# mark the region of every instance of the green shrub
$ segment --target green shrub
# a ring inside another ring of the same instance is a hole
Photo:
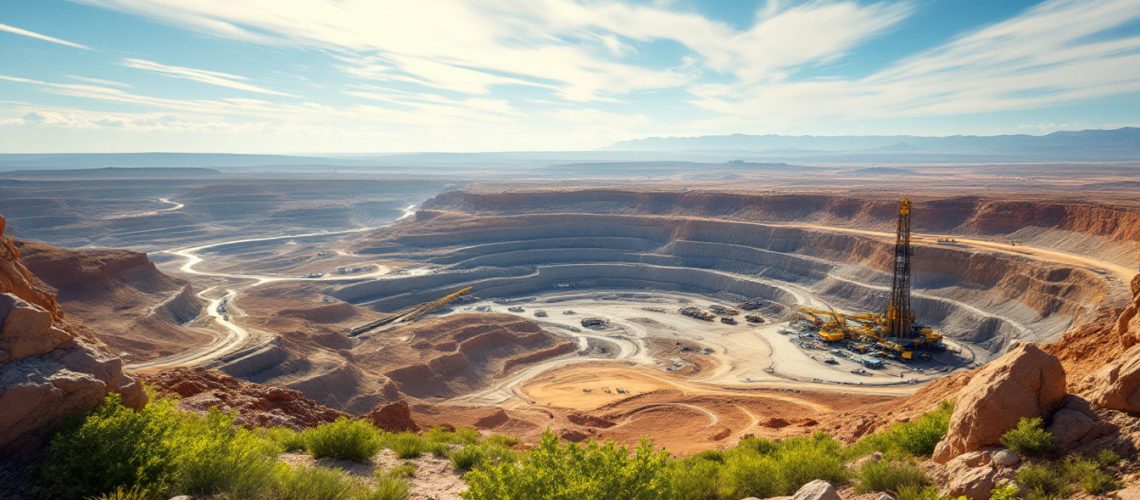
[[[518,463],[508,462],[475,469],[464,476],[469,488],[464,497],[474,499],[527,498],[584,499],[622,498],[627,499],[660,498],[667,494],[667,483],[664,472],[667,463],[667,453],[654,451],[649,441],[643,441],[632,455],[626,447],[610,442],[603,444],[592,442],[586,445],[561,444],[553,433],[546,431],[537,447],[522,455]]]
[[[1071,456],[1066,458],[1062,463],[1061,468],[1065,481],[1071,484],[1076,484],[1090,494],[1099,495],[1117,489],[1117,485],[1113,477],[1102,470],[1099,464],[1082,457]]]
[[[316,467],[291,467],[282,465],[277,467],[275,480],[274,497],[278,500],[341,500],[359,492],[357,485],[343,474],[335,470]]]
[[[1014,500],[1018,498],[1019,494],[1019,490],[1015,482],[997,487],[991,491],[990,500]]]
[[[1069,484],[1064,475],[1053,466],[1045,464],[1029,464],[1018,470],[1016,477],[1018,489],[1025,497],[1040,498],[1060,498],[1068,488]]]
[[[154,495],[161,496],[169,492],[176,479],[176,467],[180,450],[177,445],[176,435],[182,421],[171,400],[160,399],[152,400],[143,410],[137,411],[122,406],[119,395],[113,393],[87,417],[54,437],[48,447],[41,471],[45,490],[48,497],[77,498],[97,496],[123,489],[130,490],[136,487],[148,490]]]
[[[726,459],[721,480],[722,484],[719,490],[720,495],[735,498],[754,497],[765,498],[782,494],[786,489],[786,481],[780,467],[774,458],[750,452],[730,454]]]
[[[103,494],[97,497],[91,497],[97,500],[149,500],[154,497],[148,490],[137,485],[127,489],[120,487],[111,492]]]
[[[224,494],[242,498],[252,498],[263,495],[271,489],[276,456],[281,449],[275,443],[259,437],[252,432],[234,427],[234,416],[211,411],[204,419],[195,419],[184,423],[175,444],[181,452],[177,465],[177,489],[179,493],[200,496]]]
[[[949,420],[954,406],[946,400],[940,404],[938,409],[925,414],[913,421],[894,424],[884,431],[876,433],[861,440],[850,448],[847,455],[853,457],[865,455],[877,450],[889,456],[909,455],[919,457],[930,457],[935,447],[948,431]]]
[[[297,452],[305,450],[305,441],[302,433],[285,427],[270,427],[272,428],[259,429],[257,432],[262,436],[278,444],[285,452]]]
[[[917,492],[930,485],[931,481],[922,470],[912,462],[908,461],[884,459],[864,465],[858,475],[857,492],[862,493],[885,491],[897,494],[904,489]]]
[[[738,448],[750,450],[762,455],[770,454],[776,451],[778,447],[776,443],[770,439],[760,438],[750,436],[748,437],[742,438],[738,444]]]
[[[377,429],[367,422],[360,420],[350,419],[342,417],[334,422],[324,424],[304,431],[303,436],[306,450],[316,459],[327,457],[357,461],[367,461],[381,449],[381,444],[377,434]]]
[[[805,484],[813,480],[824,480],[835,485],[845,484],[850,479],[842,458],[843,446],[825,433],[817,433],[809,437],[788,438],[780,442],[776,450],[772,455],[775,459],[778,467],[782,485],[781,494],[788,495],[793,493]]]
[[[417,470],[415,465],[411,463],[403,463],[387,471],[387,474],[395,477],[406,478],[410,478],[415,476]]]
[[[369,491],[360,496],[360,500],[402,500],[407,497],[409,489],[409,484],[403,475],[406,471],[402,472],[393,470],[387,473],[377,473],[375,480],[375,486]]]
[[[520,442],[517,437],[503,434],[493,434],[483,439],[482,443],[490,445],[499,446],[505,448],[511,448],[515,446]]]
[[[399,458],[406,459],[414,458],[418,457],[425,452],[430,450],[429,443],[423,438],[415,434],[405,432],[388,436],[384,443],[385,447],[390,448]]]
[[[463,446],[449,451],[448,455],[457,470],[467,470],[515,460],[515,454],[511,449],[492,443],[482,443]]]
[[[1117,453],[1111,450],[1106,449],[1099,452],[1096,460],[1098,465],[1102,468],[1114,467],[1123,459]]]
[[[1024,457],[1039,458],[1055,455],[1058,449],[1055,436],[1043,429],[1043,420],[1037,417],[1032,418],[1021,418],[1016,427],[1003,434],[1000,440],[1003,445]]]
[[[726,485],[722,488],[725,482],[721,481],[723,456],[718,455],[716,460],[708,460],[695,455],[689,459],[672,462],[665,472],[667,480],[667,488],[673,498],[699,500],[711,500],[720,498],[724,496],[732,496],[734,488]]]
[[[929,486],[924,487],[916,485],[911,485],[907,484],[899,487],[894,496],[898,500],[941,500],[943,497],[936,488]]]
[[[423,436],[426,441],[449,444],[474,444],[480,441],[481,436],[476,429],[467,427],[460,428],[450,431],[441,427],[435,427],[425,432]]]

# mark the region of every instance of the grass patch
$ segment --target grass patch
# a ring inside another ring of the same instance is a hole
[[[663,473],[667,465],[667,453],[655,451],[650,443],[645,441],[632,453],[626,448],[611,442],[604,444],[594,442],[584,445],[569,443],[560,443],[554,434],[547,430],[537,447],[522,455],[517,462],[502,463],[475,469],[463,476],[470,488],[463,495],[471,499],[532,498],[598,499],[609,498],[637,499],[660,498],[667,496],[667,485]]]
[[[378,430],[368,422],[342,417],[331,423],[324,424],[304,431],[302,435],[306,450],[316,459],[328,457],[362,462],[368,460],[381,449],[381,443],[378,436]]]
[[[406,433],[390,434],[384,440],[384,446],[391,449],[399,458],[404,459],[416,458],[420,456],[424,453],[433,450],[429,442],[421,436],[414,434]]]
[[[857,493],[866,493],[886,491],[901,497],[904,491],[909,495],[919,495],[922,490],[932,483],[924,472],[916,465],[910,461],[891,459],[886,459],[866,464],[859,472],[856,488]]]
[[[283,427],[272,427],[257,430],[257,432],[263,437],[278,444],[285,452],[300,452],[305,450],[305,442],[302,433],[295,430]]]
[[[448,455],[454,467],[458,470],[464,471],[487,466],[514,461],[516,456],[512,450],[495,442],[485,442],[477,444],[471,444],[450,450]]]
[[[851,457],[862,456],[877,451],[889,456],[898,456],[907,455],[917,457],[931,457],[935,447],[948,431],[949,420],[954,407],[949,401],[943,401],[936,410],[927,413],[912,421],[894,424],[884,431],[863,438],[849,449],[847,455]]]
[[[1028,458],[1042,458],[1055,456],[1058,451],[1058,446],[1054,435],[1043,429],[1043,421],[1040,417],[1028,418],[1022,417],[1016,427],[1003,434],[1000,440],[1001,444],[1021,455]]]

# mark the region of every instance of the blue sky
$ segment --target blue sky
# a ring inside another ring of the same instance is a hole
[[[780,1],[432,0],[418,2],[371,0],[0,0],[0,152],[186,151],[308,153],[415,151],[587,150],[635,137],[742,133],[799,135],[904,134],[927,135],[1029,133],[1139,125],[1140,112],[1140,0],[987,0]]]

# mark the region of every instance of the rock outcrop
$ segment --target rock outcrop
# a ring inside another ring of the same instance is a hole
[[[0,216],[0,454],[33,450],[68,415],[89,410],[99,404],[109,392],[119,392],[125,405],[138,408],[146,403],[146,395],[139,383],[123,373],[121,360],[106,353],[94,334],[81,325],[66,321],[51,290],[27,270],[20,260],[19,251],[10,239],[3,236],[5,221]]]
[[[367,415],[366,419],[373,423],[377,427],[390,432],[418,432],[420,428],[413,419],[410,408],[405,400],[399,400],[379,407]]]
[[[1105,408],[1129,412],[1140,412],[1140,312],[1140,274],[1130,282],[1134,297],[1131,304],[1123,310],[1116,323],[1116,335],[1124,351],[1118,358],[1112,361],[1090,377],[1085,383],[1085,394],[1092,403]]]
[[[1065,377],[1061,362],[1032,343],[1022,343],[1014,346],[1007,354],[991,362],[976,374],[961,392],[950,420],[948,433],[936,447],[933,458],[937,463],[944,463],[964,453],[976,450],[986,445],[997,444],[1002,434],[1015,426],[1021,417],[1047,417],[1061,405],[1066,394]]]
[[[235,412],[239,424],[251,427],[281,426],[299,430],[335,420],[348,415],[304,397],[300,391],[243,381],[217,371],[193,368],[175,368],[144,377],[160,392],[180,397],[179,408],[192,411],[204,412],[212,408]]]

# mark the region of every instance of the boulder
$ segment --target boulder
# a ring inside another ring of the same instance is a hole
[[[820,480],[813,480],[800,488],[793,496],[793,500],[840,500],[840,497],[833,486],[826,481]]]
[[[1086,381],[1084,395],[1093,403],[1100,407],[1127,412],[1140,412],[1140,345],[1133,345],[1116,360],[1110,363],[1094,374]]]
[[[952,497],[964,496],[972,500],[987,500],[995,486],[996,476],[996,470],[989,466],[982,466],[950,472],[949,480],[946,493]]]
[[[367,415],[367,419],[372,422],[375,426],[390,432],[417,432],[421,428],[413,421],[410,409],[406,401],[399,400],[379,407]]]
[[[992,453],[991,460],[995,466],[1008,468],[1016,466],[1020,461],[1020,459],[1016,453],[1008,449],[1001,449]]]
[[[1111,424],[1101,421],[1092,410],[1087,401],[1075,396],[1068,396],[1064,407],[1053,414],[1052,421],[1047,430],[1055,436],[1060,447],[1066,451],[1070,451],[1077,447],[1081,442],[1098,438],[1113,432],[1115,428]]]
[[[961,392],[950,420],[947,435],[937,444],[932,458],[935,462],[944,464],[963,453],[976,450],[984,446],[997,444],[1002,434],[1013,428],[1022,417],[1047,417],[1060,406],[1065,395],[1065,374],[1058,359],[1030,343],[1021,343],[1013,346],[1005,355],[991,362],[975,374]]]

